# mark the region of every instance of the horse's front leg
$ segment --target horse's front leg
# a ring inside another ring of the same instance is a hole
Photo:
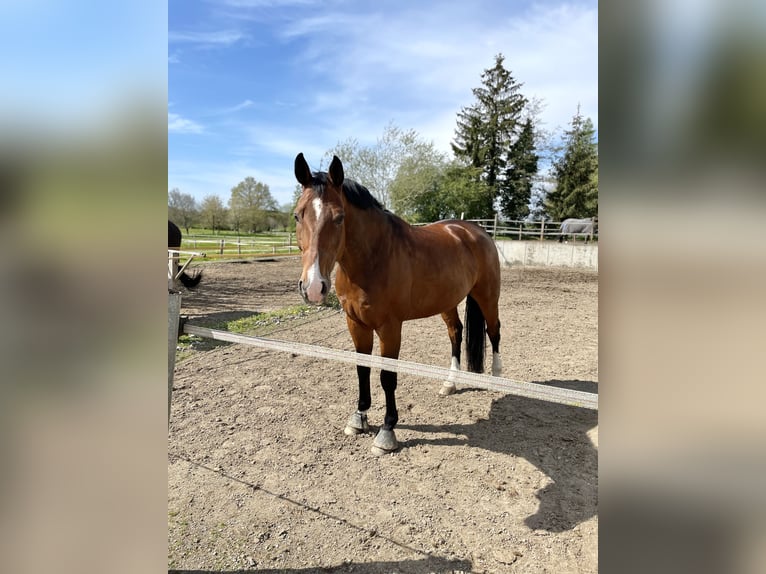
[[[378,456],[397,450],[399,446],[394,432],[394,428],[398,421],[398,412],[396,406],[395,392],[397,387],[397,372],[382,370],[380,375],[381,385],[384,391],[386,406],[384,422],[375,438],[371,451]],[[380,340],[381,356],[394,359],[398,359],[401,341],[401,323],[391,322],[377,331]]]
[[[357,411],[351,415],[344,430],[345,434],[350,435],[354,435],[364,433],[370,430],[367,418],[367,412],[371,405],[370,378],[370,367],[361,366],[357,366],[358,383],[359,389]],[[360,325],[347,316],[347,324],[357,353],[371,354],[373,347],[373,331]]]

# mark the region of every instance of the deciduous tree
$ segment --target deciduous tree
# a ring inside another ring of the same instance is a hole
[[[256,232],[267,227],[268,223],[269,211],[278,211],[278,204],[271,194],[268,185],[257,181],[249,176],[231,190],[231,195],[229,201],[230,219],[235,230],[239,231],[243,230],[252,233]]]
[[[374,196],[387,208],[392,208],[391,187],[403,163],[410,158],[427,158],[431,161],[437,161],[440,155],[435,149],[433,143],[423,140],[414,129],[402,130],[391,122],[386,127],[382,135],[374,145],[363,146],[354,138],[339,143],[325,154],[321,165],[328,164],[334,154],[343,161],[346,176],[357,181],[369,189]]]
[[[195,199],[192,195],[183,193],[177,188],[173,188],[168,195],[168,219],[174,222],[175,224],[185,228],[187,235],[189,232],[189,227],[192,226],[198,217],[198,211]]]
[[[227,219],[227,211],[221,199],[216,195],[208,195],[203,200],[200,207],[200,220],[206,227],[212,229],[214,233],[218,230],[222,229]]]

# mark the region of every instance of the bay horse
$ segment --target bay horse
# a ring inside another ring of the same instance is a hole
[[[480,226],[461,220],[447,220],[418,227],[412,226],[384,208],[364,186],[345,178],[341,160],[334,156],[327,172],[312,172],[302,153],[295,158],[294,171],[302,190],[294,212],[297,242],[301,251],[302,271],[298,288],[306,303],[319,304],[325,301],[329,290],[331,274],[337,263],[335,290],[346,316],[347,326],[357,353],[372,354],[374,333],[378,334],[381,356],[396,359],[400,353],[402,322],[440,314],[446,325],[451,345],[451,371],[459,371],[463,329],[457,306],[465,297],[466,349],[468,370],[475,372],[484,371],[485,329],[493,350],[492,375],[499,376],[502,366],[499,352],[500,328],[498,305],[500,289],[500,265],[497,250],[491,237]],[[374,440],[372,452],[377,455],[395,451],[399,447],[394,431],[398,418],[395,396],[397,373],[383,369],[379,375],[386,402],[384,422]],[[366,413],[371,406],[370,367],[357,366],[359,389],[357,411],[351,415],[343,432],[352,435],[370,431]],[[443,396],[456,392],[452,374],[438,392]]]
[[[168,249],[180,251],[182,238],[182,234],[178,226],[169,220],[168,221]],[[182,283],[186,288],[191,289],[197,286],[201,280],[202,276],[202,271],[196,271],[193,275],[189,275],[183,270],[179,278]],[[176,261],[174,267],[174,274],[178,273],[177,257],[173,257]]]

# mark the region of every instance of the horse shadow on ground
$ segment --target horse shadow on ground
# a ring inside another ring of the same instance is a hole
[[[506,395],[492,402],[488,418],[479,420],[471,424],[435,425],[399,424],[397,428],[412,430],[422,433],[453,433],[455,437],[421,438],[402,441],[403,448],[420,444],[461,446],[467,445],[526,459],[553,481],[535,494],[540,500],[538,511],[524,520],[530,529],[557,532],[568,530],[597,514],[598,451],[586,433],[598,425],[598,411],[559,404],[512,395]],[[598,386],[596,382],[551,380],[535,383],[544,385],[596,393]],[[461,389],[457,394],[468,392],[487,392],[477,389]]]
[[[315,574],[319,573],[336,574],[342,574],[356,572],[366,572],[372,574],[387,574],[391,572],[396,572],[404,574],[452,574],[456,572],[472,572],[472,565],[471,561],[458,559],[452,560],[436,556],[427,556],[422,558],[388,562],[356,562],[335,566],[296,568],[225,570],[177,570],[169,569],[167,574]]]

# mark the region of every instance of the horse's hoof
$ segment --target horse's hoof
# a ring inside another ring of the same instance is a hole
[[[344,430],[344,434],[351,436],[366,433],[370,431],[366,413],[355,412],[350,417]]]
[[[396,451],[399,447],[398,443],[393,430],[380,429],[374,441],[371,451],[374,455],[379,456]]]
[[[444,383],[440,389],[439,391],[439,395],[444,396],[448,396],[454,394],[456,391],[456,387],[454,384],[448,383]]]

